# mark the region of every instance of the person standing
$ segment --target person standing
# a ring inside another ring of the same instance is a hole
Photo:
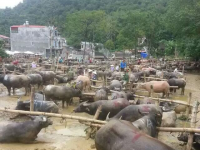
[[[126,60],[123,60],[120,65],[121,71],[123,72],[127,66],[126,62],[124,61]]]

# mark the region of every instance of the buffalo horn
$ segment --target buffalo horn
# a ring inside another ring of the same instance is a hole
[[[111,119],[109,118],[110,112],[109,112],[106,117],[106,121],[107,120]]]

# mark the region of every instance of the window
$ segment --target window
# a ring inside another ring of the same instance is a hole
[[[11,27],[11,33],[18,33],[18,27]]]

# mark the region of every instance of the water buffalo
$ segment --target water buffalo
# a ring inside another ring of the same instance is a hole
[[[149,112],[149,114],[132,123],[133,125],[145,133],[152,137],[157,137],[158,135],[158,133],[156,127],[160,127],[161,126],[162,118],[162,113],[153,109]]]
[[[48,101],[34,100],[34,111],[43,112],[58,113],[59,109],[57,105],[52,101]],[[24,102],[22,101],[18,101],[17,105],[15,109],[18,110],[30,111],[30,101],[26,101]]]
[[[174,111],[178,114],[182,113],[180,112],[185,112],[187,108],[187,106],[175,103],[171,102],[161,102],[160,105],[162,108],[163,112],[167,112]],[[191,109],[190,107],[190,111],[191,113]]]
[[[70,102],[73,97],[80,97],[81,95],[81,91],[80,89],[76,89],[72,87],[64,86],[63,86],[47,85],[44,89],[44,93],[47,101],[52,100],[62,100],[62,106],[64,109],[64,103],[66,100],[67,106],[68,106]]]
[[[124,73],[122,72],[113,72],[111,78],[112,79],[117,80],[121,80],[123,77]]]
[[[56,75],[53,71],[38,71],[40,72],[36,72],[38,73],[42,76],[43,80],[43,84],[46,84],[48,82],[54,83],[54,79]]]
[[[168,96],[168,94],[170,87],[167,81],[152,81],[144,83],[139,84],[139,86],[137,87],[142,88],[148,91],[149,92],[149,96],[150,96],[151,90],[151,86],[153,86],[153,92],[158,93],[163,93],[163,98],[165,95]]]
[[[83,83],[83,89],[85,92],[87,88],[88,92],[91,88],[91,83],[89,77],[81,75],[77,77],[76,82],[82,81]]]
[[[52,121],[51,121],[45,117],[41,116],[36,116],[38,117],[32,117],[33,120],[27,121],[20,123],[10,123],[6,125],[0,125],[0,143],[17,143],[15,142],[24,143],[30,143],[34,141],[37,137],[38,133],[40,132],[42,128],[45,128],[49,126],[50,125],[52,125]]]
[[[13,90],[13,94],[15,94],[15,88],[20,88],[24,87],[25,89],[25,95],[27,95],[29,87],[30,87],[30,80],[28,76],[24,75],[0,75],[0,82],[3,83],[4,87],[5,85],[8,90],[9,95],[11,95],[11,87]]]
[[[133,105],[127,106],[127,107],[123,109],[118,113],[114,116],[113,115],[112,119],[120,119],[128,121],[133,122],[139,119],[149,113],[150,111],[155,110],[158,112],[162,113],[162,110],[160,108],[155,105],[151,104],[144,104],[140,105]],[[109,120],[109,114],[106,119],[107,120]]]
[[[116,80],[112,80],[110,84],[109,90],[110,88],[110,90],[114,90],[121,91],[122,89],[122,85],[120,81]]]
[[[39,88],[42,84],[43,80],[41,75],[39,74],[29,74],[26,76],[28,76],[30,80],[30,84],[32,85],[36,85],[37,83],[38,86],[38,90]]]
[[[178,86],[178,90],[179,88],[183,89],[181,91],[181,95],[185,95],[184,94],[186,83],[187,82],[183,79],[177,79],[173,78],[168,80],[168,84],[171,86]],[[170,89],[171,93],[173,90],[173,89]],[[174,93],[175,91],[176,93],[176,89],[174,89]]]
[[[95,96],[94,99],[95,101],[102,100],[108,100],[108,95],[109,89],[106,88],[104,87],[100,89],[95,92]]]
[[[58,81],[58,83],[68,83],[69,81],[67,77],[59,75],[56,75],[55,77]]]
[[[102,109],[98,119],[103,120],[105,120],[108,113],[110,113],[110,115],[111,117],[115,115],[121,110],[129,105],[129,102],[125,99],[121,98],[114,101],[110,100],[102,100],[91,103],[88,103],[84,102],[80,104],[79,105],[79,106],[73,111],[77,113],[84,112],[85,112],[91,115],[94,115],[99,106],[102,106]]]
[[[163,78],[168,79],[174,78],[178,78],[177,74],[173,72],[169,72],[163,71]]]
[[[182,134],[178,135],[178,137],[177,137],[179,141],[186,142],[188,142],[188,139],[189,133],[180,133]],[[193,138],[193,142],[195,142],[199,144],[200,146],[200,134],[199,133],[195,133]]]
[[[171,111],[169,112],[163,112],[162,122],[161,126],[164,127],[175,127],[176,126],[176,122],[177,118],[176,113],[175,111]]]
[[[134,98],[134,93],[130,92],[125,93],[124,91],[118,92],[120,91],[110,91],[112,92],[111,99],[114,100],[120,98],[124,98],[128,100],[134,100],[135,96]]]
[[[96,135],[95,138],[95,145],[97,150],[153,150],[157,149],[158,150],[173,150],[173,149],[161,142],[156,139],[149,136],[144,133],[135,127],[130,123],[126,121],[120,120],[115,120],[115,119],[110,121],[104,126],[98,130]]]
[[[14,71],[16,67],[15,65],[11,64],[4,64],[4,66],[7,70],[12,71]]]
[[[105,76],[110,77],[112,75],[110,71],[97,71],[97,75],[99,79],[101,76],[101,79],[105,79]]]

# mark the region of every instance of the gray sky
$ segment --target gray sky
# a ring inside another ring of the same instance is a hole
[[[13,8],[14,7],[21,2],[23,2],[23,0],[0,0],[0,9],[4,8],[9,7]]]

